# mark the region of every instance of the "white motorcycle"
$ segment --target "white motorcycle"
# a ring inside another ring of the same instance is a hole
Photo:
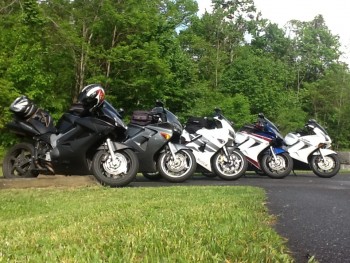
[[[311,168],[314,173],[319,177],[328,178],[335,176],[338,172],[340,168],[340,161],[336,152],[330,149],[332,141],[325,129],[319,124],[315,120],[311,119],[305,124],[305,130],[298,132],[294,132],[288,133],[285,137],[285,141],[287,145],[287,150],[292,158],[294,158],[295,168],[302,169],[307,169]]]
[[[204,172],[214,173],[224,180],[235,180],[241,177],[246,172],[248,163],[242,152],[237,149],[234,145],[235,132],[230,123],[221,113],[220,109],[215,109],[215,116],[211,119],[200,117],[191,117],[189,118],[181,136],[181,142],[191,149],[196,159],[197,164],[204,168]]]

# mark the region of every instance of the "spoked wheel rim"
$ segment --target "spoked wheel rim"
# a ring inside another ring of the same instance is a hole
[[[319,171],[324,173],[331,172],[333,171],[336,165],[336,163],[332,158],[328,156],[324,156],[323,158],[320,156],[315,159],[315,168]]]
[[[235,152],[231,154],[231,158],[227,158],[224,154],[222,154],[218,157],[217,166],[217,167],[222,174],[228,176],[233,176],[239,174],[244,168],[244,162],[240,155],[239,154]]]
[[[130,158],[122,153],[117,152],[119,153],[115,153],[116,158],[113,162],[112,156],[110,154],[106,153],[105,154],[101,156],[101,161],[99,167],[101,174],[107,178],[114,179],[118,179],[122,178],[126,175],[130,168],[131,164]]]
[[[264,155],[261,160],[261,165],[262,171],[268,175],[269,177],[277,179],[281,179],[289,175],[293,167],[293,162],[289,154],[285,153],[280,153],[282,154],[275,155],[275,157],[271,155]]]
[[[92,171],[95,178],[103,185],[107,185],[113,187],[120,187],[125,186],[134,180],[136,176],[138,169],[139,165],[137,157],[134,152],[129,149],[114,152],[115,158],[114,160],[111,154],[104,151],[100,151],[96,153],[93,159],[92,164]]]
[[[193,161],[191,157],[187,151],[180,151],[175,154],[175,160],[173,157],[171,153],[169,152],[165,154],[162,161],[161,162],[161,166],[163,171],[166,175],[170,177],[175,178],[181,177],[188,173],[188,172],[191,168],[193,165]]]
[[[23,178],[34,177],[38,176],[38,172],[33,171],[34,166],[33,163],[33,153],[34,149],[31,145],[23,143],[24,144],[19,144],[14,146],[12,150],[5,156],[3,166],[4,178]]]
[[[282,156],[278,155],[277,154],[276,159],[272,156],[269,157],[267,162],[269,170],[273,173],[277,174],[281,174],[281,173],[285,172],[287,166],[286,161]]]
[[[328,178],[332,177],[338,173],[340,169],[340,163],[339,159],[336,155],[332,154],[333,155],[323,156],[325,157],[319,156],[314,156],[311,161],[311,167],[315,174],[321,177]]]

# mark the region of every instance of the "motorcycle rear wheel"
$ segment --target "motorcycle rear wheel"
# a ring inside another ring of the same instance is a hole
[[[175,161],[170,151],[163,152],[158,159],[157,166],[158,170],[163,178],[170,182],[178,183],[183,182],[190,178],[196,170],[196,160],[194,154],[189,150],[181,150],[175,153]]]
[[[117,159],[114,163],[109,152],[103,151],[98,151],[93,158],[92,163],[92,171],[93,175],[99,183],[105,186],[116,187],[122,187],[127,185],[135,180],[139,165],[138,159],[136,155],[132,150],[128,149],[117,151],[115,152]]]
[[[34,153],[34,146],[28,143],[19,143],[10,148],[6,154],[3,161],[3,176],[6,178],[31,178],[39,176],[39,172],[33,170],[35,167],[33,159]]]
[[[289,175],[293,168],[293,161],[289,154],[285,153],[281,153],[281,154],[276,155],[276,161],[272,155],[268,154],[263,155],[262,159],[261,160],[261,167],[263,172],[271,178],[276,179],[281,179]]]
[[[213,157],[212,162],[212,167],[214,171],[221,179],[228,180],[236,180],[240,178],[246,171],[248,166],[248,162],[246,158],[242,152],[238,150],[234,150],[231,154],[231,160],[227,160],[227,158],[225,155],[222,151],[217,152]]]
[[[152,181],[157,181],[161,179],[162,179],[162,177],[160,173],[158,172],[151,173],[147,172],[144,172],[142,173],[144,177]]]
[[[338,155],[334,154],[332,154],[323,157],[319,155],[315,155],[311,157],[310,164],[311,168],[316,175],[322,178],[330,178],[334,176],[339,172],[340,168],[340,161]]]

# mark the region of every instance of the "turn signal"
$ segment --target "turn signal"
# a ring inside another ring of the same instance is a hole
[[[167,140],[169,140],[171,138],[171,134],[166,133],[164,132],[160,132],[161,136],[165,138]]]
[[[326,144],[322,143],[319,143],[318,148],[325,148]]]

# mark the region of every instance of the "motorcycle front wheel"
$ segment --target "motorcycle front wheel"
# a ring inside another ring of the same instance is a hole
[[[3,176],[6,178],[28,178],[37,177],[39,174],[39,172],[33,170],[35,167],[33,159],[34,153],[34,146],[28,143],[19,143],[10,148],[6,154],[3,161]]]
[[[170,151],[166,151],[161,154],[158,159],[157,166],[158,170],[163,178],[170,182],[178,183],[183,182],[190,178],[196,170],[196,160],[193,154],[190,150],[181,150],[175,153],[175,160],[173,156]]]
[[[285,153],[281,153],[281,154],[276,155],[276,160],[272,155],[268,154],[263,155],[262,159],[261,160],[261,167],[263,172],[271,178],[276,179],[281,179],[289,175],[293,168],[293,161],[289,154]]]
[[[93,158],[92,163],[92,171],[93,175],[99,183],[105,186],[116,187],[122,187],[127,185],[135,180],[139,165],[138,159],[136,155],[132,150],[128,149],[118,151],[114,152],[115,157],[114,161],[112,157],[109,152],[103,151],[98,151]]]
[[[319,155],[316,155],[312,156],[310,163],[311,168],[316,175],[323,178],[330,178],[334,176],[339,172],[340,168],[340,161],[338,155],[334,154],[332,154],[323,157]]]
[[[223,151],[220,151],[216,153],[213,157],[212,162],[212,167],[214,171],[221,179],[228,180],[236,180],[240,178],[246,171],[248,166],[248,162],[246,158],[242,152],[238,150],[234,150],[230,155],[230,156],[229,160],[226,156]]]

